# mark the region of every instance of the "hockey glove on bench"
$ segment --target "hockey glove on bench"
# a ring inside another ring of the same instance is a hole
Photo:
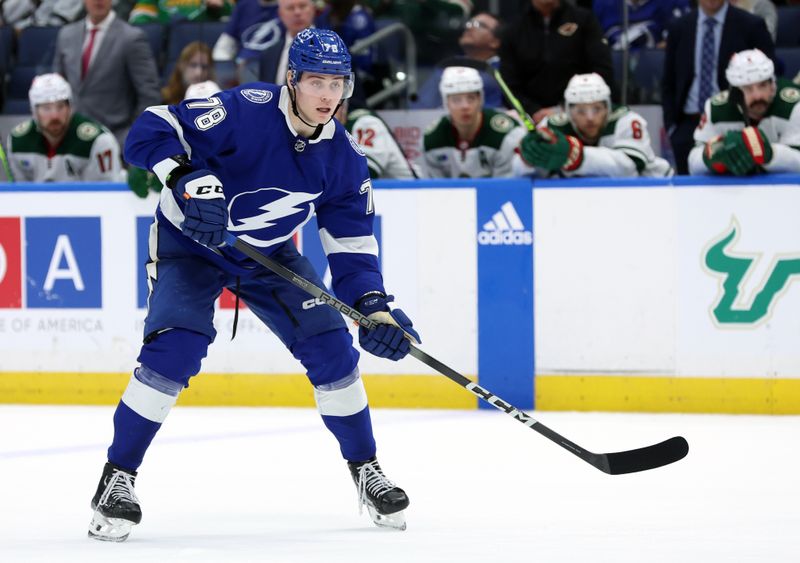
[[[399,360],[406,356],[410,349],[410,341],[416,344],[421,342],[420,336],[414,329],[411,321],[401,309],[389,309],[388,304],[395,299],[392,295],[387,296],[379,292],[365,294],[357,303],[356,309],[369,319],[380,324],[376,328],[368,330],[363,327],[359,327],[359,343],[363,349],[377,356],[395,361]]]
[[[520,151],[523,160],[531,166],[539,167],[552,172],[562,169],[569,171],[577,169],[583,161],[583,144],[578,138],[564,134],[555,130],[544,128],[529,133],[521,140]]]
[[[757,167],[767,164],[772,160],[773,154],[771,143],[761,129],[752,126],[739,130],[732,130],[709,141],[704,149],[703,156],[704,163],[713,173],[720,174],[730,173],[737,176],[743,176],[757,171]]]
[[[210,170],[197,170],[180,175],[173,181],[172,175],[167,180],[167,185],[173,188],[177,195],[185,201],[184,214],[184,221],[182,227],[183,234],[199,243],[209,247],[219,247],[225,240],[226,231],[228,220],[228,209],[221,182]]]

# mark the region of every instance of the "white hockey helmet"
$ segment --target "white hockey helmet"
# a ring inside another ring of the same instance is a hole
[[[186,90],[184,97],[185,100],[192,99],[206,99],[218,93],[222,90],[216,82],[209,80],[206,81],[189,85]]]
[[[451,66],[445,68],[440,79],[439,88],[443,104],[447,107],[447,95],[472,92],[479,92],[483,98],[483,82],[479,72],[474,68],[458,66]]]
[[[768,57],[759,49],[751,49],[738,52],[732,56],[726,69],[726,78],[731,86],[738,87],[761,82],[775,78],[774,65],[773,61]]]
[[[35,109],[37,105],[42,104],[65,100],[71,103],[72,97],[72,91],[68,82],[60,75],[56,73],[49,73],[34,77],[29,92],[29,100],[32,113],[36,114]]]
[[[578,104],[599,102],[603,102],[610,107],[610,98],[611,92],[609,87],[602,77],[596,73],[589,73],[585,74],[576,74],[570,79],[564,93],[564,97],[567,107],[574,104]]]

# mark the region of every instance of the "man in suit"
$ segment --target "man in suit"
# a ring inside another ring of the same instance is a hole
[[[313,26],[314,18],[316,14],[312,0],[278,0],[278,15],[281,25],[281,38],[263,51],[259,60],[258,80],[281,85],[286,83],[286,76],[289,48],[295,36],[302,30]]]
[[[146,107],[160,103],[158,74],[155,61],[144,32],[119,19],[111,9],[112,0],[83,0],[88,15],[85,19],[65,26],[58,32],[53,70],[66,78],[74,93],[75,110],[103,124],[110,129],[122,147],[130,125]]]
[[[662,80],[662,106],[665,126],[669,134],[676,163],[676,169],[679,174],[688,174],[688,156],[694,144],[693,134],[702,113],[705,101],[712,95],[728,87],[725,71],[729,60],[734,53],[749,49],[758,48],[774,60],[774,45],[763,19],[728,4],[727,0],[698,0],[698,7],[683,17],[673,22],[669,29]]]

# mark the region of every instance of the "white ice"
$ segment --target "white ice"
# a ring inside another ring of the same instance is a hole
[[[798,475],[800,417],[534,413],[535,418],[590,450],[605,452],[642,446],[676,435],[686,436],[692,448],[687,458],[671,466],[635,475],[607,476],[502,413],[482,411],[373,410],[381,462],[389,477],[407,490],[412,502],[407,512],[407,532],[376,529],[365,514],[358,516],[355,490],[335,443],[312,409],[238,408],[175,408],[146,456],[136,485],[145,516],[125,544],[100,543],[86,538],[90,500],[99,478],[112,428],[110,407],[1,406],[0,411],[0,562],[51,562],[156,563],[167,562],[396,562],[400,563],[525,561],[530,562],[760,562],[800,562],[800,485]]]

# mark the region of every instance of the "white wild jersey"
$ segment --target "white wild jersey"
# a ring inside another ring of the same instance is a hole
[[[671,176],[673,172],[669,162],[657,156],[653,150],[645,118],[625,106],[619,106],[612,109],[599,138],[594,145],[586,144],[585,140],[575,129],[566,113],[560,113],[552,115],[540,122],[539,127],[546,127],[578,138],[584,143],[582,164],[576,169],[571,171],[560,171],[564,176],[624,177],[628,176],[659,177]]]
[[[778,78],[776,94],[765,115],[756,125],[770,142],[773,150],[773,159],[762,166],[766,172],[800,172],[800,102],[800,88],[794,83]],[[724,90],[706,101],[700,123],[694,133],[694,139],[697,144],[691,151],[689,159],[690,174],[710,174],[702,158],[705,143],[732,130],[742,130],[745,126],[745,118],[737,104],[731,100],[729,90]]]
[[[426,130],[424,138],[424,160],[427,173],[432,178],[463,178],[510,177],[514,174],[513,161],[518,158],[516,151],[526,131],[516,120],[504,113],[491,109],[484,109],[482,125],[472,140],[460,139],[448,116],[443,117]]]
[[[400,147],[393,137],[386,123],[374,113],[366,109],[358,109],[349,113],[345,127],[361,147],[366,156],[371,178],[414,179],[410,162],[405,157]]]
[[[56,182],[99,181],[118,182],[123,180],[119,145],[112,133],[100,124],[78,114],[73,114],[65,137],[57,147],[50,147],[48,143],[33,119],[19,124],[11,131],[8,140],[8,157],[10,166],[16,181],[31,182]]]

